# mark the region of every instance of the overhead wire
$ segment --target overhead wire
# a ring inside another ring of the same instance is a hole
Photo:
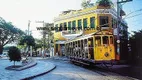
[[[127,19],[131,18],[142,15],[142,13],[137,14],[126,18],[124,19]]]
[[[142,11],[142,9],[137,9],[139,10],[136,10],[127,14],[123,19],[125,19],[130,15],[136,12]]]

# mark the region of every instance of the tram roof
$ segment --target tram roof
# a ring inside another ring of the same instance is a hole
[[[81,40],[93,37],[93,36],[89,34],[90,35],[85,35],[78,37],[66,42],[66,43],[75,41],[80,40]]]
[[[107,35],[111,35],[113,33],[106,31],[98,31],[100,32],[96,32],[89,34],[77,37],[68,41],[66,41],[66,43],[75,41],[80,40],[81,40],[93,37],[93,35],[104,35],[102,34]]]

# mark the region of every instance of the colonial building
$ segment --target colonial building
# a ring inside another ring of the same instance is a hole
[[[119,16],[116,15],[118,15],[116,10],[113,6],[113,3],[109,2],[109,1],[105,3],[101,2],[104,0],[98,0],[95,5],[91,6],[93,5],[87,7],[83,9],[77,10],[71,10],[63,11],[59,16],[54,19],[54,25],[55,29],[54,36],[54,51],[55,55],[56,53],[61,56],[63,55],[67,55],[64,53],[65,49],[64,46],[65,42],[71,39],[75,38],[79,36],[93,33],[99,31],[105,31],[112,32],[114,35],[116,41],[118,37],[117,38],[118,34],[121,40],[122,38],[122,45],[121,47],[121,44],[120,47],[121,48],[120,52],[123,48],[122,46],[123,46],[127,46],[127,44],[125,41],[126,44],[123,44],[123,43],[126,39],[127,42],[127,28],[128,28],[126,23],[123,19],[122,21],[122,16],[126,14],[124,12],[121,7],[120,11]],[[118,31],[117,24],[117,22],[118,17],[119,17],[120,21],[118,21],[120,23],[119,26],[120,26]],[[118,54],[118,58],[120,58],[119,55],[121,54]]]

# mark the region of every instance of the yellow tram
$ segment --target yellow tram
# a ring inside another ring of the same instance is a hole
[[[64,11],[57,17],[55,17],[54,22],[55,29],[54,34],[54,53],[55,55],[64,56],[69,56],[71,60],[84,62],[88,63],[89,62],[95,63],[99,63],[103,61],[114,61],[127,60],[128,53],[127,50],[128,50],[127,46],[128,38],[127,29],[128,27],[126,22],[122,19],[121,20],[119,23],[121,27],[118,30],[117,25],[117,13],[113,6],[105,6],[97,4],[94,6],[79,10],[70,10]],[[118,17],[122,18],[122,17],[125,12],[121,9],[120,12],[120,16]]]
[[[110,61],[114,61],[115,59],[115,53],[114,42],[114,38],[111,32],[105,31],[99,31],[101,32],[97,32],[87,35],[81,36],[69,41],[67,41],[65,46],[66,48],[66,52],[69,57],[70,57],[71,61],[78,61],[76,62],[80,61],[81,63],[88,62],[84,64],[86,64],[90,62],[93,63],[99,63],[103,61],[103,62]]]

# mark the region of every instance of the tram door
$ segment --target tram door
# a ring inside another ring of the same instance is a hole
[[[114,50],[113,39],[112,38],[114,37],[106,36],[96,36],[95,39],[95,60],[110,60],[115,59]]]
[[[102,36],[102,50],[103,48],[102,53],[102,58],[105,60],[110,60],[111,56],[110,58],[111,55],[110,54],[110,47],[109,40],[109,36]]]
[[[94,48],[93,37],[89,38],[88,41],[89,51],[89,55],[88,55],[90,59],[94,59]]]
[[[94,51],[95,51],[94,56],[95,60],[104,60],[102,59],[101,58],[102,48],[101,44],[102,44],[101,36],[95,36],[95,40],[94,43],[95,41],[94,45],[95,43],[94,48],[95,46]]]
[[[102,36],[103,48],[103,57],[102,55],[103,59],[108,60],[110,60],[115,59],[114,50],[113,41],[113,37],[107,36]]]

